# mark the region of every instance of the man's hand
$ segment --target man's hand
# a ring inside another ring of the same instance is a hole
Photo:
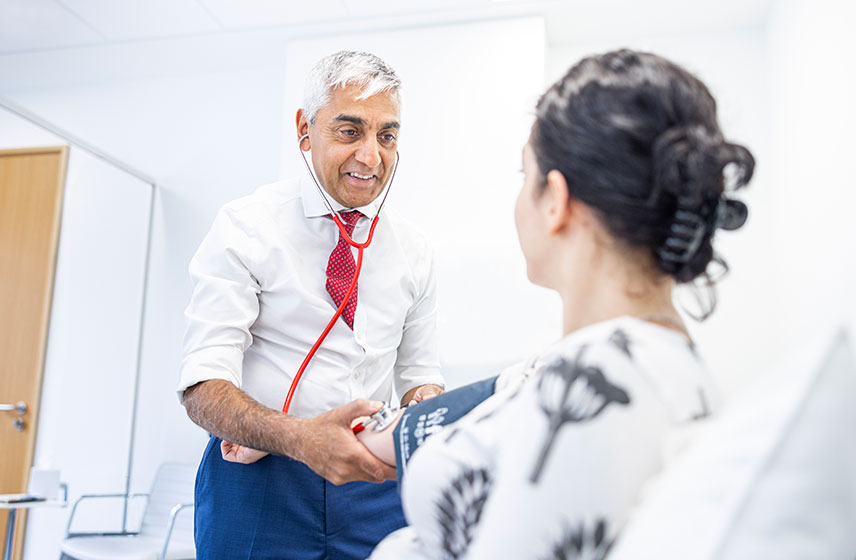
[[[436,385],[428,384],[414,388],[407,392],[401,400],[401,404],[404,405],[405,403],[409,406],[438,395],[444,392],[443,388]]]
[[[303,462],[315,472],[336,485],[358,480],[378,483],[395,478],[395,469],[376,458],[363,444],[358,441],[351,428],[353,421],[358,417],[371,415],[382,407],[382,403],[359,399],[313,418],[302,419],[297,432],[299,440],[292,457]]]
[[[229,462],[248,464],[254,463],[268,454],[268,452],[253,449],[233,442],[221,441],[221,454],[223,459]]]

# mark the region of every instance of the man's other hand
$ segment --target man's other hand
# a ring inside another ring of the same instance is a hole
[[[426,384],[412,389],[405,394],[401,401],[401,404],[409,406],[438,395],[444,392],[443,388],[432,384]]]
[[[229,462],[248,464],[254,463],[268,454],[268,452],[254,449],[231,442],[221,441],[221,454],[223,459]]]

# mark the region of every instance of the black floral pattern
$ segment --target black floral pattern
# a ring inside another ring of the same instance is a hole
[[[600,414],[611,402],[626,405],[630,403],[630,397],[625,390],[607,380],[599,367],[584,364],[583,358],[588,346],[582,346],[572,364],[562,357],[545,369],[539,382],[538,391],[539,406],[548,417],[550,426],[547,437],[530,479],[531,483],[537,483],[557,433],[564,424],[588,421]]]
[[[696,360],[700,362],[702,361],[702,359],[697,346],[693,340],[688,340],[687,345],[691,353]]]
[[[558,541],[552,547],[548,556],[542,557],[546,560],[601,560],[605,558],[614,541],[607,537],[607,522],[603,519],[599,519],[592,530],[587,530],[583,521],[575,526],[566,524]]]
[[[469,469],[460,474],[442,494],[437,506],[438,519],[443,535],[443,550],[445,558],[456,559],[463,556],[472,540],[474,530],[479,521],[490,490],[492,480],[489,472],[484,469]]]
[[[609,338],[609,342],[614,345],[631,360],[633,359],[631,348],[631,341],[627,334],[620,328],[615,330]]]

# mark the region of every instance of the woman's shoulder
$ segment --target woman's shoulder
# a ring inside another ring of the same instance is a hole
[[[606,387],[616,386],[651,395],[665,407],[673,421],[682,421],[707,416],[720,400],[713,379],[691,340],[680,332],[632,317],[622,317],[596,324],[571,334],[554,344],[539,356],[532,368],[541,378],[548,372],[563,372],[564,376],[573,375],[584,376],[589,383],[600,382]]]
[[[653,369],[659,371],[664,369],[673,370],[676,366],[682,369],[704,369],[703,361],[699,357],[692,342],[682,334],[632,317],[621,317],[588,326],[573,332],[546,347],[543,351],[527,360],[519,362],[509,367],[500,374],[497,383],[497,389],[517,386],[552,365],[556,367],[559,362],[569,365],[576,362],[583,364],[597,363],[600,368],[623,370]]]
[[[654,365],[662,367],[676,360],[689,361],[697,367],[704,367],[692,341],[680,332],[632,317],[626,316],[591,325],[573,332],[548,347],[534,361],[542,363],[562,359],[579,359],[596,355],[608,360],[635,364],[639,366]]]

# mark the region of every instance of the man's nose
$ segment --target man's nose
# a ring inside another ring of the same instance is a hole
[[[355,155],[356,159],[361,163],[369,167],[374,168],[380,165],[381,159],[377,139],[372,135],[367,135],[360,144]]]

